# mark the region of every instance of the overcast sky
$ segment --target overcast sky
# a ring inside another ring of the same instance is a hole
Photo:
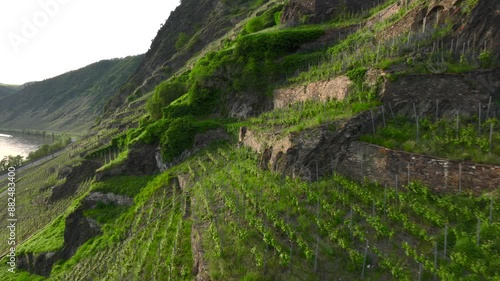
[[[147,51],[158,30],[178,4],[180,0],[0,0],[0,83],[9,84],[20,84],[31,81],[37,81],[56,76],[65,72],[83,67],[99,60],[141,54]]]

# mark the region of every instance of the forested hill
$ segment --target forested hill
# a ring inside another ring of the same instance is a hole
[[[6,96],[19,90],[20,86],[16,85],[12,85],[4,84],[0,83],[0,98]]]
[[[122,83],[134,72],[144,56],[140,55],[117,59],[103,60],[85,67],[39,82],[33,83],[22,89],[14,95],[4,96],[0,94],[0,126],[4,128],[20,129],[50,130],[77,133],[82,133],[92,125],[100,114],[105,103]]]

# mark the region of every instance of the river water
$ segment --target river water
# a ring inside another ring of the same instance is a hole
[[[41,136],[30,135],[21,133],[3,132],[0,129],[0,160],[9,155],[13,155],[15,156],[20,155],[25,157],[31,152],[37,150],[40,146],[44,144],[48,144],[52,143],[52,137],[50,136],[45,137]]]

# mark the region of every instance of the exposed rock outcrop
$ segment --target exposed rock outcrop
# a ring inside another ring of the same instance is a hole
[[[177,8],[170,15],[164,25],[161,26],[142,63],[136,71],[112,99],[105,106],[104,118],[108,118],[119,108],[126,104],[127,97],[135,93],[139,96],[152,90],[157,85],[181,68],[195,54],[201,51],[209,44],[221,37],[240,20],[234,16],[234,8],[240,12],[244,4],[240,2],[215,0],[183,0]],[[176,47],[176,42],[182,32],[190,38],[185,48],[179,51]],[[240,17],[246,17],[245,13],[241,13]],[[247,5],[246,9],[251,10]]]
[[[155,155],[155,162],[157,166],[160,171],[164,171],[168,168],[181,162],[187,159],[191,155],[215,142],[226,141],[230,140],[230,136],[222,127],[217,129],[209,130],[206,132],[195,135],[193,146],[192,148],[184,151],[181,155],[177,157],[171,162],[165,163],[163,160],[161,153],[161,148],[157,147]]]
[[[287,6],[285,6],[284,12],[281,18],[281,23],[289,25],[294,25],[300,23],[320,23],[329,20],[343,12],[359,12],[363,10],[367,10],[378,3],[373,1],[355,0],[291,0]]]
[[[88,218],[83,215],[84,208],[79,208],[74,212],[67,217],[66,219],[64,237],[64,246],[59,256],[63,259],[67,259],[74,255],[80,246],[82,245],[90,239],[100,234],[101,232],[101,228],[97,221],[91,218]]]
[[[290,88],[279,89],[274,92],[273,98],[274,108],[282,108],[297,102],[303,102],[308,100],[312,100],[324,102],[328,100],[343,100],[348,96],[349,88],[352,83],[347,76],[340,76],[330,80],[311,83],[306,86],[301,86]]]
[[[81,183],[95,175],[95,171],[101,166],[101,163],[94,161],[89,160],[85,160],[79,165],[71,168],[69,174],[66,170],[65,174],[67,174],[65,183],[52,189],[52,194],[48,201],[53,202],[63,199],[72,195],[77,191]]]
[[[247,129],[244,135],[240,137],[242,144],[250,147],[261,154],[260,166],[277,172],[295,177],[314,180],[322,175],[329,174],[336,165],[346,157],[349,145],[363,134],[367,132],[371,129],[371,116],[369,112],[356,116],[349,120],[336,122],[332,124],[326,124],[318,127],[306,129],[300,132],[290,134],[280,139],[276,139],[271,135],[261,135]],[[316,171],[316,165],[322,169]],[[375,113],[375,117],[379,116]]]
[[[353,159],[353,148],[352,143],[358,140],[361,135],[373,132],[371,127],[383,123],[384,116],[389,119],[391,115],[400,114],[413,117],[416,109],[418,116],[436,116],[436,99],[438,103],[437,111],[440,118],[444,116],[455,116],[458,110],[462,114],[477,115],[480,102],[482,107],[482,118],[485,118],[489,108],[490,116],[498,115],[498,106],[494,104],[500,102],[500,69],[486,71],[480,71],[463,74],[419,75],[407,75],[398,77],[395,81],[385,81],[382,85],[381,93],[384,111],[380,108],[372,110],[373,118],[371,112],[365,112],[350,119],[307,129],[281,137],[276,137],[278,133],[259,133],[244,127],[240,128],[239,143],[250,147],[261,155],[260,164],[262,168],[268,169],[291,176],[314,180],[341,167],[342,173],[359,179],[359,167],[354,164],[345,164]],[[376,83],[377,77],[385,74],[370,69],[365,78],[365,83],[372,84]],[[294,89],[287,89],[287,94],[281,96],[299,96],[307,91],[303,88],[299,87]],[[308,99],[318,98],[318,94],[308,95]],[[492,102],[488,104],[491,96]]]
[[[157,145],[137,144],[129,148],[129,153],[127,158],[125,162],[115,167],[111,168],[107,170],[97,172],[96,177],[96,181],[102,181],[108,178],[116,176],[125,175],[138,176],[147,175],[151,175],[156,173],[160,171],[157,165],[156,152]]]
[[[112,193],[92,192],[83,200],[83,204],[85,205],[86,209],[94,208],[99,202],[106,204],[112,204],[125,206],[129,206],[133,205],[134,202],[132,198],[125,196]]]
[[[409,180],[414,181],[416,180],[431,188],[436,192],[454,192],[465,191],[475,193],[477,196],[486,191],[492,191],[500,186],[500,166],[478,164],[465,161],[455,161],[428,156],[389,149],[371,144],[356,141],[351,144],[348,149],[347,156],[338,166],[336,171],[350,178],[355,179],[365,178],[371,181],[376,181],[383,185],[394,186],[397,174],[400,185],[405,186]]]
[[[500,101],[500,69],[482,71],[460,74],[418,75],[406,75],[398,77],[395,81],[385,83],[382,96],[382,100],[387,110],[391,107],[394,112],[408,116],[414,116],[415,109],[420,116],[435,116],[436,112],[440,117],[445,116],[454,116],[458,112],[462,115],[477,115],[479,104],[483,107],[482,114],[484,119],[488,110],[489,100],[491,96],[493,100],[489,110],[490,116],[494,115],[498,108],[495,101]]]
[[[92,192],[83,199],[79,208],[72,213],[67,217],[65,222],[64,241],[63,247],[60,251],[35,254],[31,253],[27,253],[18,257],[18,267],[32,273],[48,277],[50,275],[53,265],[59,260],[64,259],[68,259],[75,254],[79,247],[85,243],[90,239],[102,233],[100,224],[95,220],[91,218],[85,217],[84,212],[86,210],[95,208],[99,203],[120,205],[123,206],[130,206],[134,204],[132,198],[112,193]]]
[[[27,253],[18,257],[18,262],[17,264],[18,268],[26,270],[31,273],[47,277],[49,276],[53,266],[60,258],[60,252],[49,252],[47,253],[36,254],[31,253]]]

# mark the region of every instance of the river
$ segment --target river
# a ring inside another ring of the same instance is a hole
[[[2,132],[0,129],[0,160],[9,155],[13,155],[15,156],[20,155],[25,157],[31,152],[36,150],[44,144],[49,144],[53,142],[51,135],[46,137],[35,135],[31,135],[25,134],[18,132]]]

